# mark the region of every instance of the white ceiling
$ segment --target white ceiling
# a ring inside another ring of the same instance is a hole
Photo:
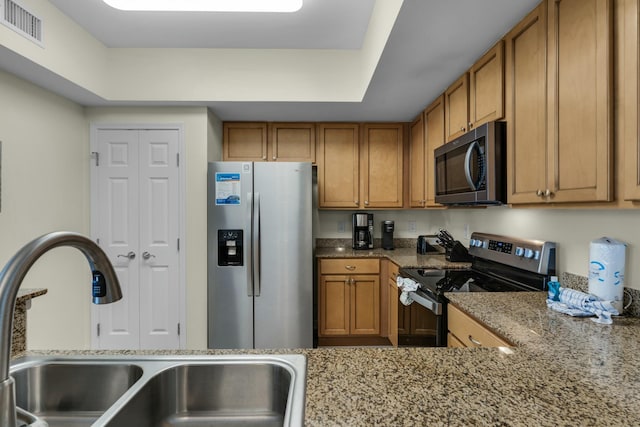
[[[541,0],[405,0],[362,102],[220,102],[214,99],[197,105],[209,106],[221,120],[326,121],[410,121],[430,102],[534,7]],[[294,14],[216,13],[121,12],[104,5],[101,0],[51,0],[49,1],[108,47],[171,47],[289,49],[359,49],[363,42],[375,0],[306,0],[302,10]],[[86,105],[116,105],[82,96],[82,90],[71,84],[61,84],[48,88]],[[4,68],[26,78],[41,71],[17,58],[10,66],[4,61]],[[152,105],[134,101],[117,105]],[[154,105],[186,105],[165,101]]]
[[[271,49],[275,48],[330,49],[357,49],[361,47],[375,0],[305,0],[302,9],[295,13],[223,13],[201,12],[127,12],[110,7],[101,0],[49,0],[60,10],[73,19],[99,40],[109,47],[196,48],[250,48]]]

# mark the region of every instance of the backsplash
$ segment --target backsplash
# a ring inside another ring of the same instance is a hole
[[[583,292],[588,293],[588,279],[587,277],[569,273],[563,273],[560,278],[561,286]],[[624,287],[624,305],[629,304],[629,298],[631,298],[630,306],[625,309],[624,314],[633,317],[640,317],[640,291],[632,288]]]
[[[319,248],[332,248],[341,247],[350,248],[352,245],[352,239],[330,238],[317,238],[316,241],[315,246]],[[416,248],[417,242],[415,238],[394,238],[393,242],[395,248]],[[382,244],[382,239],[374,237],[374,248],[381,248]]]

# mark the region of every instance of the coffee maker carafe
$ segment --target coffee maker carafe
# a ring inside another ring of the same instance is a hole
[[[373,249],[373,214],[363,213],[354,213],[352,218],[353,226],[353,241],[352,248],[357,250],[364,249]]]

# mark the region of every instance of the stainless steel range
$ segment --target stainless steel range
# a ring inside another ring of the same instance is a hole
[[[443,295],[447,292],[506,292],[529,291],[546,291],[550,277],[556,274],[556,246],[554,242],[522,239],[498,235],[474,232],[471,236],[468,251],[472,258],[472,266],[468,269],[455,269],[439,270],[416,268],[400,268],[399,276],[418,285],[418,289],[408,293],[414,302],[427,308],[436,318],[436,329],[435,346],[446,346],[447,326],[447,298]]]

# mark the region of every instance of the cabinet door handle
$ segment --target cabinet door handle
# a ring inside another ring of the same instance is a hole
[[[274,160],[277,160],[277,158],[278,157],[274,156],[273,155],[272,160],[276,161]]]
[[[357,207],[359,203],[359,201],[357,200],[355,200],[354,203]]]
[[[350,278],[350,283],[351,285],[355,284],[355,280],[352,278]]]
[[[350,265],[346,265],[345,268],[350,271],[354,271],[356,268],[356,266]]]
[[[482,346],[482,343],[479,341],[473,338],[472,335],[469,335],[468,338],[470,342],[477,346]]]
[[[553,195],[553,191],[552,193],[549,189],[546,189],[544,193],[545,198],[546,197],[549,197]]]
[[[350,278],[345,278],[345,282],[344,282],[347,287],[350,283]]]
[[[368,206],[369,204],[368,200],[367,202],[366,200],[364,203],[365,206]]]
[[[536,192],[536,194],[538,197],[542,197],[544,194],[545,193],[541,190],[539,188]]]
[[[461,127],[460,130],[461,132],[465,132],[465,127]]]

